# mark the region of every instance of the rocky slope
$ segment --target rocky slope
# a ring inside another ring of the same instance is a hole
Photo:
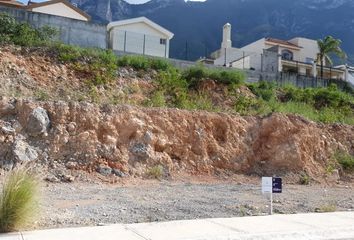
[[[163,166],[164,177],[180,173],[186,173],[196,175],[210,175],[226,173],[236,173],[266,175],[276,174],[281,175],[305,173],[315,178],[324,178],[333,153],[339,149],[349,152],[354,152],[354,126],[316,124],[295,116],[287,116],[276,114],[263,118],[233,116],[233,115],[185,111],[174,109],[147,109],[128,106],[100,106],[87,103],[67,102],[38,102],[16,99],[2,98],[0,102],[0,152],[1,166],[8,169],[17,164],[32,161],[55,170],[60,166],[72,169],[99,172],[103,175],[134,176],[147,176],[149,169],[158,165]]]

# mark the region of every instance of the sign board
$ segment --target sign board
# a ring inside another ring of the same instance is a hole
[[[272,192],[275,193],[282,193],[282,179],[279,177],[273,177],[272,184]]]
[[[265,193],[272,193],[273,183],[273,178],[271,177],[262,177],[262,191],[263,195]]]

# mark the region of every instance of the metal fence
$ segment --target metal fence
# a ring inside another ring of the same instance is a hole
[[[272,82],[279,86],[293,85],[300,88],[314,88],[327,87],[332,84],[336,84],[339,89],[352,92],[354,91],[354,86],[347,82],[343,80],[337,79],[326,79],[324,78],[307,76],[296,73],[282,73],[284,72],[275,73],[256,71],[245,71],[247,77],[246,82],[254,82],[263,81]]]
[[[117,30],[110,31],[110,47],[115,50],[118,51],[130,53],[134,53],[143,55],[163,57],[169,57],[169,44],[168,40],[155,36],[133,32]]]

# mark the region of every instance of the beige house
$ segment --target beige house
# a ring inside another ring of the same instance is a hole
[[[226,24],[223,28],[223,38],[220,49],[214,52],[211,56],[214,65],[224,66],[244,69],[248,69],[269,72],[284,72],[297,73],[306,76],[319,76],[320,74],[321,68],[316,61],[319,51],[316,39],[315,40],[299,37],[288,40],[284,40],[272,38],[263,38],[240,48],[233,48],[231,42],[231,24]],[[331,66],[327,63],[325,63],[323,77],[329,79],[346,79],[345,71],[341,68]]]
[[[139,17],[130,19],[112,22],[108,24],[107,28],[109,39],[109,47],[114,50],[124,52],[140,54],[152,56],[163,57],[168,58],[169,56],[170,40],[173,38],[174,34],[169,31],[161,26],[153,22],[145,17]]]
[[[32,3],[30,0],[26,8],[29,11],[40,13],[64,17],[79,20],[86,21],[90,21],[91,17],[86,13],[69,2],[65,0],[49,0],[51,1],[47,1],[39,3]]]
[[[90,21],[91,17],[86,13],[69,2],[65,0],[53,0],[37,3],[29,1],[27,6],[21,3],[14,0],[0,0],[0,5],[8,7],[24,9],[27,11],[46,14],[51,15],[64,17],[84,21]]]

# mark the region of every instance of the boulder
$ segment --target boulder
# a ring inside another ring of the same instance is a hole
[[[112,172],[112,168],[108,167],[110,166],[100,165],[99,167],[98,165],[97,172],[104,176],[107,176],[111,174]]]
[[[32,136],[38,136],[47,132],[48,126],[49,128],[50,122],[49,117],[47,111],[41,107],[36,107],[31,113],[28,118],[27,125],[27,132]]]
[[[38,158],[38,154],[36,150],[28,144],[28,143],[21,139],[16,139],[13,145],[13,155],[15,163],[20,163],[24,162],[33,161],[37,159]]]

